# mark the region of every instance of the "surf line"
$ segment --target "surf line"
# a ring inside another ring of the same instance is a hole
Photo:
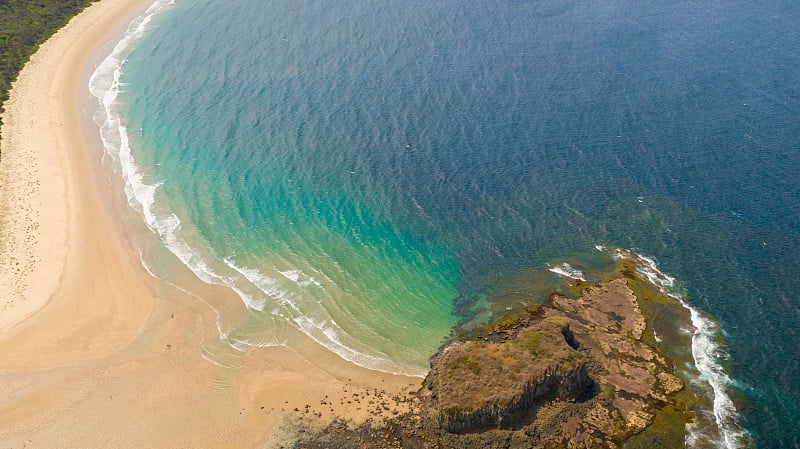
[[[174,0],[155,0],[140,17],[135,18],[107,56],[100,63],[89,79],[89,90],[100,106],[93,120],[98,126],[106,155],[111,159],[113,168],[122,176],[127,203],[141,215],[146,225],[161,241],[194,275],[207,284],[226,286],[232,289],[252,313],[276,313],[264,310],[269,297],[284,309],[278,315],[288,321],[319,344],[346,360],[366,368],[393,374],[423,377],[427,371],[395,363],[383,354],[372,354],[355,349],[342,340],[348,335],[332,319],[316,320],[304,315],[295,307],[287,293],[280,290],[277,282],[253,270],[244,270],[232,265],[228,259],[223,261],[233,272],[225,273],[216,268],[209,254],[204,253],[203,248],[189,244],[185,238],[181,220],[174,212],[157,212],[156,197],[161,183],[147,181],[132,152],[125,122],[116,106],[124,84],[120,81],[127,58],[144,36],[155,18],[176,4]],[[243,345],[253,346],[264,344],[235,339],[218,325],[221,339],[240,351]],[[290,271],[281,274],[295,283],[299,281],[300,272]],[[254,295],[246,292],[251,287],[255,287]]]
[[[732,399],[728,393],[728,387],[734,383],[717,360],[717,355],[726,353],[714,339],[719,331],[718,325],[708,318],[698,309],[689,305],[677,288],[676,279],[659,270],[654,259],[623,249],[617,249],[614,253],[616,257],[624,258],[633,261],[638,272],[663,293],[677,300],[689,313],[693,328],[691,350],[695,367],[700,374],[699,379],[707,383],[713,393],[713,409],[714,419],[720,435],[720,444],[726,449],[737,449],[749,446],[750,436],[739,424],[739,417]],[[687,428],[687,444],[693,447],[692,441],[696,439],[701,429],[693,428],[689,422]]]

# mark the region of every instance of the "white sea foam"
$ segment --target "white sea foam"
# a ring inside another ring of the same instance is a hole
[[[302,273],[302,271],[300,270],[294,269],[296,270],[281,271],[280,273],[285,277],[297,283],[299,280]]]
[[[299,301],[301,300],[286,288],[282,288],[280,281],[270,277],[257,270],[240,266],[229,259],[224,259],[225,264],[240,274],[264,294],[284,306],[278,314],[282,317],[287,319],[305,334],[322,346],[338,355],[343,359],[363,367],[390,373],[421,377],[425,375],[424,371],[403,366],[394,362],[387,357],[376,355],[353,349],[354,345],[343,341],[344,337],[349,339],[349,335],[326,312],[324,318],[314,318],[300,308]],[[279,272],[290,281],[301,284],[303,279],[307,277],[299,270]]]
[[[582,281],[586,281],[583,272],[573,267],[565,262],[561,264],[550,268],[548,270],[559,275],[578,280]]]
[[[297,312],[300,312],[288,291],[281,289],[277,281],[263,274],[257,270],[237,266],[231,259],[223,259],[226,265],[243,276],[250,283],[255,286],[263,293],[277,302],[282,305],[288,307]],[[237,293],[241,296],[250,298],[250,301],[255,302],[264,303],[264,300],[258,300],[237,289]],[[264,310],[262,306],[259,310]]]
[[[142,38],[150,23],[154,17],[174,4],[172,0],[167,1],[157,0],[146,11],[144,15],[134,20],[120,40],[92,74],[89,81],[89,90],[100,103],[101,113],[95,120],[99,126],[106,153],[115,163],[125,183],[125,191],[129,205],[141,213],[147,226],[158,235],[169,249],[202,280],[208,283],[219,283],[224,280],[211,269],[201,256],[180,237],[181,221],[174,213],[157,214],[155,209],[156,195],[159,184],[146,182],[143,174],[136,164],[130,148],[127,130],[115,106],[120,90],[120,78],[126,58],[138,40]]]
[[[719,435],[718,443],[722,448],[731,449],[746,447],[749,440],[749,434],[742,429],[739,423],[739,416],[735,406],[729,395],[729,387],[735,384],[718,362],[720,358],[715,355],[722,353],[727,354],[715,338],[721,331],[714,321],[706,317],[697,309],[689,305],[677,289],[675,278],[660,271],[653,259],[625,250],[617,250],[617,254],[635,261],[637,271],[664,293],[678,300],[683,307],[689,311],[693,328],[691,349],[695,367],[699,374],[697,381],[708,386],[703,390],[710,391],[713,404],[713,420],[716,424]],[[695,442],[709,438],[704,430],[690,423],[687,427],[687,446],[694,447]]]
[[[135,161],[130,149],[128,132],[116,107],[117,98],[120,92],[122,69],[129,54],[138,40],[142,38],[153,18],[174,4],[174,0],[156,0],[141,16],[132,21],[127,30],[108,56],[101,62],[91,76],[89,82],[89,89],[92,95],[99,100],[100,114],[95,117],[107,155],[111,158],[124,181],[127,200],[131,207],[140,212],[148,228],[159,236],[168,249],[174,254],[199,278],[207,283],[229,285],[229,279],[213,270],[203,257],[181,237],[181,220],[173,213],[157,214],[156,209],[156,194],[160,184],[147,182],[144,175]],[[248,307],[258,308],[258,304],[248,304]]]
[[[304,288],[309,286],[314,285],[318,287],[322,287],[322,284],[312,277],[307,275],[301,270],[295,269],[296,270],[281,271],[280,273],[286,278],[291,280],[299,286]]]
[[[207,305],[215,314],[216,320],[216,326],[220,340],[224,340],[228,337],[228,333],[223,330],[221,319],[221,316],[218,310],[209,304],[205,299],[198,295],[189,291],[178,285],[157,275],[146,260],[142,251],[138,250],[140,261],[145,269],[154,279],[158,279],[168,285],[178,290],[187,295],[191,296]]]
[[[235,349],[241,352],[248,352],[248,348],[253,347],[261,348],[270,347],[279,347],[286,346],[286,342],[277,340],[273,341],[266,341],[254,342],[249,340],[233,339],[229,339],[230,345]]]
[[[661,337],[654,331],[654,338],[657,344],[663,341]]]
[[[233,367],[223,364],[219,362],[210,356],[207,352],[203,350],[203,351],[200,352],[201,357],[207,361],[219,367],[228,369],[232,369]]]
[[[99,127],[105,151],[122,177],[128,204],[141,214],[148,228],[157,235],[169,250],[201,280],[207,283],[227,286],[237,293],[249,310],[264,311],[267,300],[248,293],[235,276],[226,275],[215,270],[199,250],[186,242],[182,235],[181,219],[173,213],[158,213],[156,207],[156,196],[160,184],[147,181],[131,152],[128,132],[116,106],[121,87],[120,79],[126,59],[136,44],[143,36],[154,17],[174,4],[174,0],[156,0],[142,15],[134,20],[111,52],[98,66],[91,76],[89,82],[89,90],[98,101],[100,109],[95,121]],[[422,375],[419,371],[403,367],[385,358],[357,351],[340,341],[344,332],[331,320],[314,320],[303,315],[289,292],[281,288],[277,280],[267,277],[255,270],[237,267],[226,259],[226,264],[240,274],[263,293],[291,312],[289,318],[298,328],[320,344],[347,360],[367,368],[394,373],[410,375]],[[303,288],[312,285],[321,286],[320,282],[296,269],[281,273],[285,277]],[[227,340],[233,349],[263,344],[230,339],[228,333],[223,331],[217,319],[221,340]]]
[[[338,327],[334,321],[320,323],[304,315],[294,317],[294,321],[306,335],[310,336],[314,341],[348,361],[360,366],[385,372],[390,373],[422,378],[427,374],[425,370],[417,369],[399,365],[387,358],[377,356],[354,350],[340,340],[340,333],[336,331]]]

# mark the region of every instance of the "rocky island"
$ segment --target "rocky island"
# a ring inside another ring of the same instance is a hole
[[[351,447],[434,448],[611,448],[631,447],[627,443],[632,436],[642,433],[654,420],[658,411],[670,406],[687,416],[677,395],[684,387],[682,379],[675,375],[672,362],[643,338],[648,325],[637,297],[628,283],[641,285],[632,270],[621,270],[623,276],[584,289],[574,299],[557,293],[549,296],[548,304],[536,304],[508,311],[486,325],[461,336],[443,347],[431,360],[431,369],[408,411],[379,424],[375,422],[357,425],[338,420],[319,429],[305,429],[294,447],[301,448]]]

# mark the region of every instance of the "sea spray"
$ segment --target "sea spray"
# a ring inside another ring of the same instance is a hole
[[[568,263],[564,262],[555,266],[549,267],[548,270],[559,275],[567,277],[573,279],[586,282],[586,280],[583,273],[579,270],[573,267]]]
[[[725,449],[737,449],[749,447],[751,437],[739,424],[739,416],[728,390],[734,383],[720,364],[718,354],[726,354],[720,345],[716,341],[720,331],[718,325],[710,319],[704,316],[702,312],[688,304],[679,290],[674,278],[659,270],[654,259],[626,250],[618,249],[613,253],[617,256],[631,260],[635,263],[637,272],[643,276],[663,293],[675,299],[689,312],[693,328],[691,349],[694,366],[699,374],[698,380],[709,386],[705,390],[710,392],[713,405],[714,420],[719,434],[718,444]],[[705,430],[694,423],[687,423],[687,446],[696,447],[698,441],[705,437]],[[605,251],[604,247],[598,245],[597,250]]]

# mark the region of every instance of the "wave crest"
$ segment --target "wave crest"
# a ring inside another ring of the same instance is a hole
[[[634,262],[637,272],[659,289],[663,293],[677,300],[689,312],[693,328],[691,352],[698,375],[698,381],[707,384],[712,395],[714,421],[719,433],[719,446],[728,449],[735,449],[749,446],[750,436],[739,424],[739,416],[728,389],[735,384],[718,361],[726,359],[719,354],[728,354],[717,340],[721,330],[714,321],[706,316],[698,309],[689,305],[686,301],[682,292],[678,289],[675,278],[659,270],[654,259],[627,250],[617,249],[615,253],[617,257],[628,259]],[[704,431],[698,425],[690,423],[687,426],[687,447],[697,447],[699,441],[707,437]]]

